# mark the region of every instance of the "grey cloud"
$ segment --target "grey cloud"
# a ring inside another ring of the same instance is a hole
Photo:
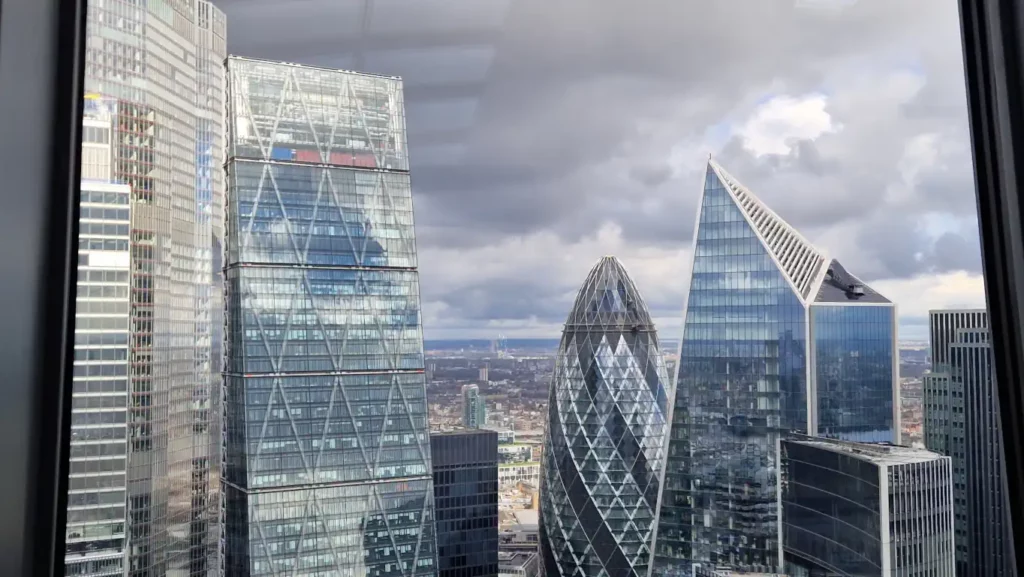
[[[529,277],[517,280],[507,279],[499,283],[487,281],[483,281],[453,290],[443,292],[438,300],[448,306],[448,311],[467,321],[482,323],[493,319],[510,318],[521,319],[535,317],[544,322],[564,322],[572,303],[574,295],[568,292],[559,290],[554,286],[537,286]]]
[[[646,165],[636,166],[631,169],[629,174],[632,179],[648,187],[655,187],[664,183],[672,176],[672,168],[666,164],[660,165]]]
[[[830,96],[829,111],[843,131],[792,142],[790,154],[755,157],[734,137],[715,153],[721,163],[807,236],[839,227],[848,231],[857,274],[877,278],[959,269],[977,270],[976,238],[940,237],[936,242],[918,230],[920,216],[928,211],[962,215],[974,210],[956,7],[951,0],[860,1],[837,13],[799,9],[793,0],[761,0],[744,4],[714,1],[508,0],[505,15],[495,10],[502,1],[444,0],[220,0],[228,16],[229,50],[238,54],[387,73],[373,68],[395,59],[373,57],[381,50],[428,50],[447,41],[467,47],[473,67],[491,47],[494,55],[485,80],[431,86],[431,76],[455,74],[460,62],[420,63],[405,70],[413,180],[419,245],[425,250],[438,247],[470,249],[544,231],[556,231],[562,243],[575,243],[609,222],[618,225],[630,246],[683,247],[690,242],[705,160],[699,154],[670,169],[667,163],[676,144],[699,144],[707,130],[735,111],[772,92],[798,95],[820,89],[835,71],[859,62],[878,69],[900,58],[913,62],[928,80],[912,101],[899,105],[874,87],[839,83]],[[534,314],[561,322],[569,305],[563,295],[583,279],[539,278],[530,267],[458,285],[424,271],[424,301],[444,302],[465,319],[522,319]],[[899,163],[906,140],[923,133],[937,133],[944,146],[939,167],[918,175],[915,187],[901,207],[886,204],[886,189],[901,179]],[[432,102],[476,102],[470,128],[438,135],[428,130],[449,120]],[[441,141],[461,144],[466,152],[459,161],[442,166],[416,160]],[[539,260],[553,258],[564,248],[556,245],[534,256]],[[361,10],[364,5],[377,6],[367,19]],[[447,49],[442,58],[457,58],[459,50]],[[658,304],[674,311],[675,302]]]
[[[856,241],[858,249],[865,250],[867,254],[854,255],[853,261],[863,263],[856,273],[876,278],[902,278],[922,274],[939,274],[958,271],[981,273],[980,246],[976,232],[965,236],[951,232],[944,233],[933,241],[921,227],[894,210],[873,220],[862,227]],[[868,262],[867,255],[874,255],[875,266]]]

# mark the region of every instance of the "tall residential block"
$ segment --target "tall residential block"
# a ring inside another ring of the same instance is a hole
[[[830,439],[805,437],[781,439],[780,500],[782,504],[781,537],[784,551],[786,573],[793,576],[824,577],[836,575],[866,577],[894,577],[914,575],[925,577],[955,577],[953,526],[952,464],[949,458],[929,451],[885,444],[855,443]]]
[[[924,378],[924,401],[925,443],[928,448],[951,457],[953,462],[957,566],[960,577],[1000,577],[1014,575],[1012,545],[1008,514],[999,409],[987,313],[982,310],[942,310],[930,312],[932,371]]]
[[[778,439],[792,432],[856,441],[899,442],[899,399],[896,335],[897,318],[895,305],[812,244],[715,162],[709,159],[694,232],[692,273],[683,313],[684,326],[676,375],[670,437],[656,535],[655,575],[690,575],[693,564],[749,571],[772,571],[779,566],[777,475],[779,464]]]
[[[549,395],[547,426],[540,469],[540,549],[544,573],[549,577],[593,577],[597,576],[644,577],[649,569],[660,474],[665,453],[667,377],[655,326],[641,295],[617,258],[604,256],[591,271],[580,290],[565,323]]]
[[[83,175],[89,178],[109,162],[108,180],[130,188],[130,267],[128,432],[127,569],[128,577],[219,575],[220,462],[221,334],[220,252],[223,235],[224,71],[226,28],[224,15],[207,0],[155,0],[147,2],[89,1],[84,66],[86,98],[101,102],[110,116],[108,157],[96,146],[83,145]],[[103,128],[86,118],[83,134],[88,140]]]
[[[226,574],[252,577],[277,575],[430,576],[436,574],[432,478],[426,402],[418,275],[401,79],[233,57],[227,60],[229,84],[228,237],[226,263],[227,327],[225,434]]]
[[[66,540],[65,574],[71,576],[123,576],[127,541],[126,524],[128,438],[126,425],[129,382],[129,309],[130,263],[129,253],[130,189],[127,185],[91,180],[82,180],[79,231],[79,252],[76,309]],[[93,141],[105,140],[104,134],[100,130],[83,135]]]
[[[463,429],[458,431],[431,434],[430,439],[433,471],[438,567],[438,577],[497,577],[499,571],[498,504],[498,444],[496,432],[478,429]]]
[[[480,395],[478,386],[471,384],[463,386],[461,391],[462,411],[462,426],[469,428],[480,428],[486,424],[486,406],[484,400]]]

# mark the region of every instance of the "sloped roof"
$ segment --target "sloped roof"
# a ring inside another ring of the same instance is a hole
[[[828,260],[824,252],[816,248],[805,238],[758,198],[746,187],[714,161],[709,159],[708,166],[725,187],[748,222],[760,238],[765,247],[778,263],[780,270],[792,284],[805,302],[810,296]]]
[[[839,261],[832,260],[814,299],[818,303],[841,303],[850,301],[869,303],[890,303],[892,302],[845,269]],[[854,286],[860,287],[860,292],[856,293],[849,290]]]

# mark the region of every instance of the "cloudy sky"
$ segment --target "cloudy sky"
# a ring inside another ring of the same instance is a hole
[[[664,338],[678,337],[697,199],[709,154],[819,247],[899,305],[902,337],[922,340],[929,308],[984,306],[957,11],[955,0],[216,0],[228,15],[229,49],[233,54],[399,75],[405,80],[426,338],[556,337],[587,270],[604,254],[618,255],[640,288]]]

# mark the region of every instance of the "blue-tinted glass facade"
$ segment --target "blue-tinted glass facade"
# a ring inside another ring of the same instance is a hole
[[[496,577],[498,573],[498,452],[497,432],[475,429],[450,433],[436,433],[431,435],[431,447],[437,532],[438,577]]]
[[[818,435],[860,442],[896,442],[893,387],[895,372],[895,307],[886,304],[874,305],[827,305],[815,304],[810,307],[811,317],[811,356],[817,406],[816,422]]]
[[[776,499],[777,441],[781,432],[807,430],[805,308],[713,170],[709,167],[701,206],[678,371],[670,440],[656,541],[655,575],[690,575],[693,562],[753,569],[776,567],[779,549]]]
[[[301,575],[415,576],[435,574],[434,521],[417,274],[409,176],[394,160],[404,139],[400,80],[231,57],[228,62],[231,136],[229,143],[226,273],[227,331],[225,424],[226,570],[229,575]],[[340,154],[336,142],[351,154]]]
[[[642,577],[648,573],[660,473],[663,463],[667,379],[656,330],[640,294],[619,262],[607,256],[592,270],[579,293],[564,328],[549,397],[549,412],[541,466],[539,535],[541,555],[547,577]]]

